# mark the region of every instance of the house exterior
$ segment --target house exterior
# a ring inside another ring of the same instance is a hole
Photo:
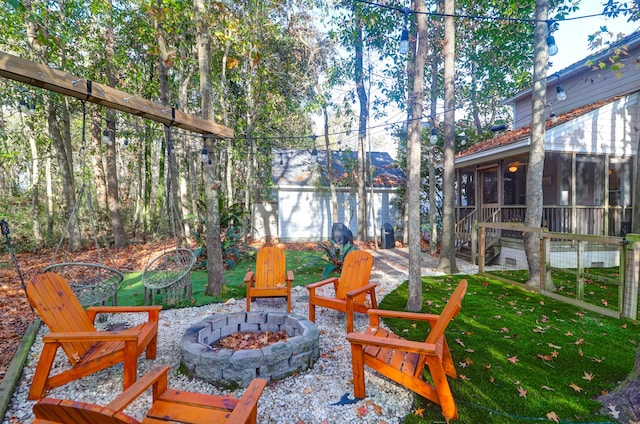
[[[329,186],[327,177],[328,173],[327,151],[272,149],[272,181],[274,185],[273,201],[254,203],[254,223],[253,238],[261,240],[278,240],[282,242],[321,241],[330,239],[333,224]],[[399,221],[400,217],[395,205],[400,190],[405,184],[404,174],[387,152],[372,152],[367,154],[367,160],[371,165],[373,191],[370,178],[367,182],[367,198],[369,213],[368,233],[370,238],[381,229],[383,224],[389,223],[394,227]],[[350,175],[357,165],[357,157],[355,152],[345,151],[332,152],[332,166],[338,202],[338,223],[342,223],[351,230],[353,234],[357,234],[357,189],[352,182]]]
[[[542,194],[543,198],[543,216],[541,225],[550,231],[610,236],[622,236],[631,229],[633,190],[640,123],[638,103],[640,90],[640,73],[636,63],[640,55],[640,32],[636,32],[609,49],[586,58],[547,78],[547,93],[545,151]],[[455,162],[457,181],[457,241],[460,246],[470,242],[471,222],[506,222],[523,221],[526,213],[526,181],[530,144],[530,127],[532,108],[532,89],[527,89],[504,102],[513,106],[514,128],[494,138],[473,146],[457,155]],[[617,59],[624,67],[619,71],[595,66],[622,51],[628,53]],[[566,100],[557,100],[558,85],[563,87],[566,93]],[[502,231],[502,237],[519,237],[517,233]]]

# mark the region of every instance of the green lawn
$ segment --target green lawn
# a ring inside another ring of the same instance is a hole
[[[599,415],[600,405],[594,397],[613,388],[627,376],[633,365],[638,347],[640,324],[635,321],[613,319],[579,309],[573,306],[555,301],[513,285],[486,278],[473,276],[455,276],[436,278],[423,278],[423,312],[438,313],[461,278],[468,278],[469,288],[459,315],[450,325],[446,333],[457,368],[459,379],[451,381],[452,391],[459,407],[460,423],[513,423],[537,421],[549,421],[547,414],[555,413],[561,422],[612,422],[612,417]],[[405,419],[407,423],[443,421],[439,408],[420,398],[413,412],[422,413],[423,418],[413,414]],[[418,323],[387,320],[387,324],[397,333],[414,340],[424,340],[428,329]],[[407,301],[407,283],[381,300],[380,308],[402,310]]]
[[[544,297],[515,285],[485,277],[471,276],[423,278],[423,312],[438,313],[461,278],[469,279],[469,288],[459,315],[450,325],[446,333],[460,378],[451,381],[452,391],[457,402],[461,423],[520,423],[536,421],[551,422],[546,414],[555,413],[561,422],[612,422],[613,418],[598,414],[601,407],[594,397],[615,387],[631,371],[638,347],[640,324],[635,321],[613,319]],[[247,270],[255,267],[253,260],[244,260],[226,274],[223,294],[218,297],[205,296],[206,274],[203,270],[193,271],[194,305],[201,305],[245,296],[243,278]],[[295,273],[295,286],[305,285],[320,279],[323,264],[308,266],[320,252],[287,251],[287,267]],[[438,407],[417,396],[414,411],[405,418],[406,423],[424,423],[445,422]],[[118,296],[121,304],[143,304],[143,292],[139,272],[127,275]],[[386,324],[403,337],[424,341],[428,329],[419,323],[387,320]],[[407,299],[407,282],[379,302],[382,309],[404,310]]]
[[[552,268],[551,272],[553,280],[557,288],[557,294],[581,300],[587,303],[615,311],[619,311],[619,267],[605,268],[594,268],[584,268],[584,283],[582,297],[578,293],[577,270],[568,268]],[[528,270],[499,270],[497,271],[488,271],[486,274],[525,284],[529,276]]]
[[[187,304],[175,305],[179,307],[192,306],[199,306],[223,301],[230,298],[245,298],[245,287],[243,280],[247,270],[255,270],[255,259],[252,257],[241,261],[231,270],[225,272],[225,281],[222,294],[218,296],[209,296],[204,294],[207,283],[207,270],[193,270],[191,276],[194,299]],[[286,253],[287,269],[294,271],[294,286],[306,285],[321,279],[323,264],[311,265],[322,252],[302,251],[288,251]],[[118,303],[122,305],[144,305],[144,289],[141,281],[142,271],[126,274],[118,292]]]

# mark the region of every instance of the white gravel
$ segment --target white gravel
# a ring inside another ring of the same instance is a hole
[[[268,384],[258,403],[258,423],[382,423],[401,423],[412,407],[413,395],[410,391],[365,367],[367,398],[352,404],[341,406],[332,405],[347,393],[352,400],[353,393],[350,346],[346,338],[344,313],[317,307],[316,322],[320,331],[320,357],[311,370]],[[187,327],[212,314],[244,311],[245,299],[219,304],[190,308],[163,310],[160,315],[158,350],[156,360],[146,360],[142,354],[137,364],[139,376],[157,365],[168,365],[172,369],[169,375],[169,386],[176,389],[220,395],[229,393],[200,380],[187,377],[177,372],[180,361],[179,341]],[[122,365],[117,365],[49,391],[48,396],[105,405],[122,391]],[[33,402],[26,399],[35,367],[42,347],[42,337],[48,330],[42,327],[30,351],[29,357],[2,424],[31,423]],[[379,300],[407,278],[403,268],[394,266],[394,271],[384,273],[374,268],[371,280],[378,283],[377,296]],[[307,290],[302,287],[293,288],[292,299],[293,313],[308,317]],[[286,302],[282,299],[259,299],[252,304],[252,310],[279,311],[286,310]],[[150,405],[150,393],[146,394],[124,411],[139,420]],[[113,321],[134,323],[143,319],[140,315],[116,316]],[[356,314],[355,329],[362,328],[368,324],[368,318],[361,314]],[[434,275],[433,264],[427,263],[422,275]],[[60,354],[57,360],[57,366],[66,367],[67,358]],[[474,273],[475,268],[462,265],[464,273]],[[231,393],[240,398],[242,389]]]

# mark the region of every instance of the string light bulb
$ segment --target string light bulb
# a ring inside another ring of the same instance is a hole
[[[402,31],[399,48],[399,53],[404,55],[408,53],[409,49],[408,29],[404,28]]]
[[[557,98],[558,101],[562,101],[566,100],[567,96],[567,95],[564,89],[560,83],[560,77],[558,73],[552,75],[557,78],[557,84],[556,88]]]
[[[110,135],[110,131],[107,129],[106,128],[103,132],[103,138],[102,136],[103,142],[105,142],[108,146],[112,145],[112,140]]]
[[[201,162],[203,163],[207,163],[209,160],[208,152],[206,148],[203,148],[201,152]]]
[[[407,8],[403,8],[404,20],[404,27],[402,31],[400,40],[399,49],[399,53],[403,55],[408,53],[409,49],[409,42],[408,19],[408,14],[410,10]]]
[[[555,42],[555,38],[551,35],[551,26],[553,22],[554,21],[547,21],[548,31],[548,35],[546,39],[547,48],[548,54],[549,56],[553,56],[557,54],[558,52],[558,47]]]
[[[433,145],[437,144],[438,140],[437,130],[435,127],[431,129],[430,142]]]

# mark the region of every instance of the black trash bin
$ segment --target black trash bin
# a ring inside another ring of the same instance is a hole
[[[353,244],[353,237],[352,233],[348,227],[341,223],[334,223],[332,227],[332,232],[331,239],[338,244],[343,246],[347,244]]]
[[[382,225],[381,234],[381,249],[390,249],[395,247],[395,240],[393,227],[390,223],[386,223]]]

